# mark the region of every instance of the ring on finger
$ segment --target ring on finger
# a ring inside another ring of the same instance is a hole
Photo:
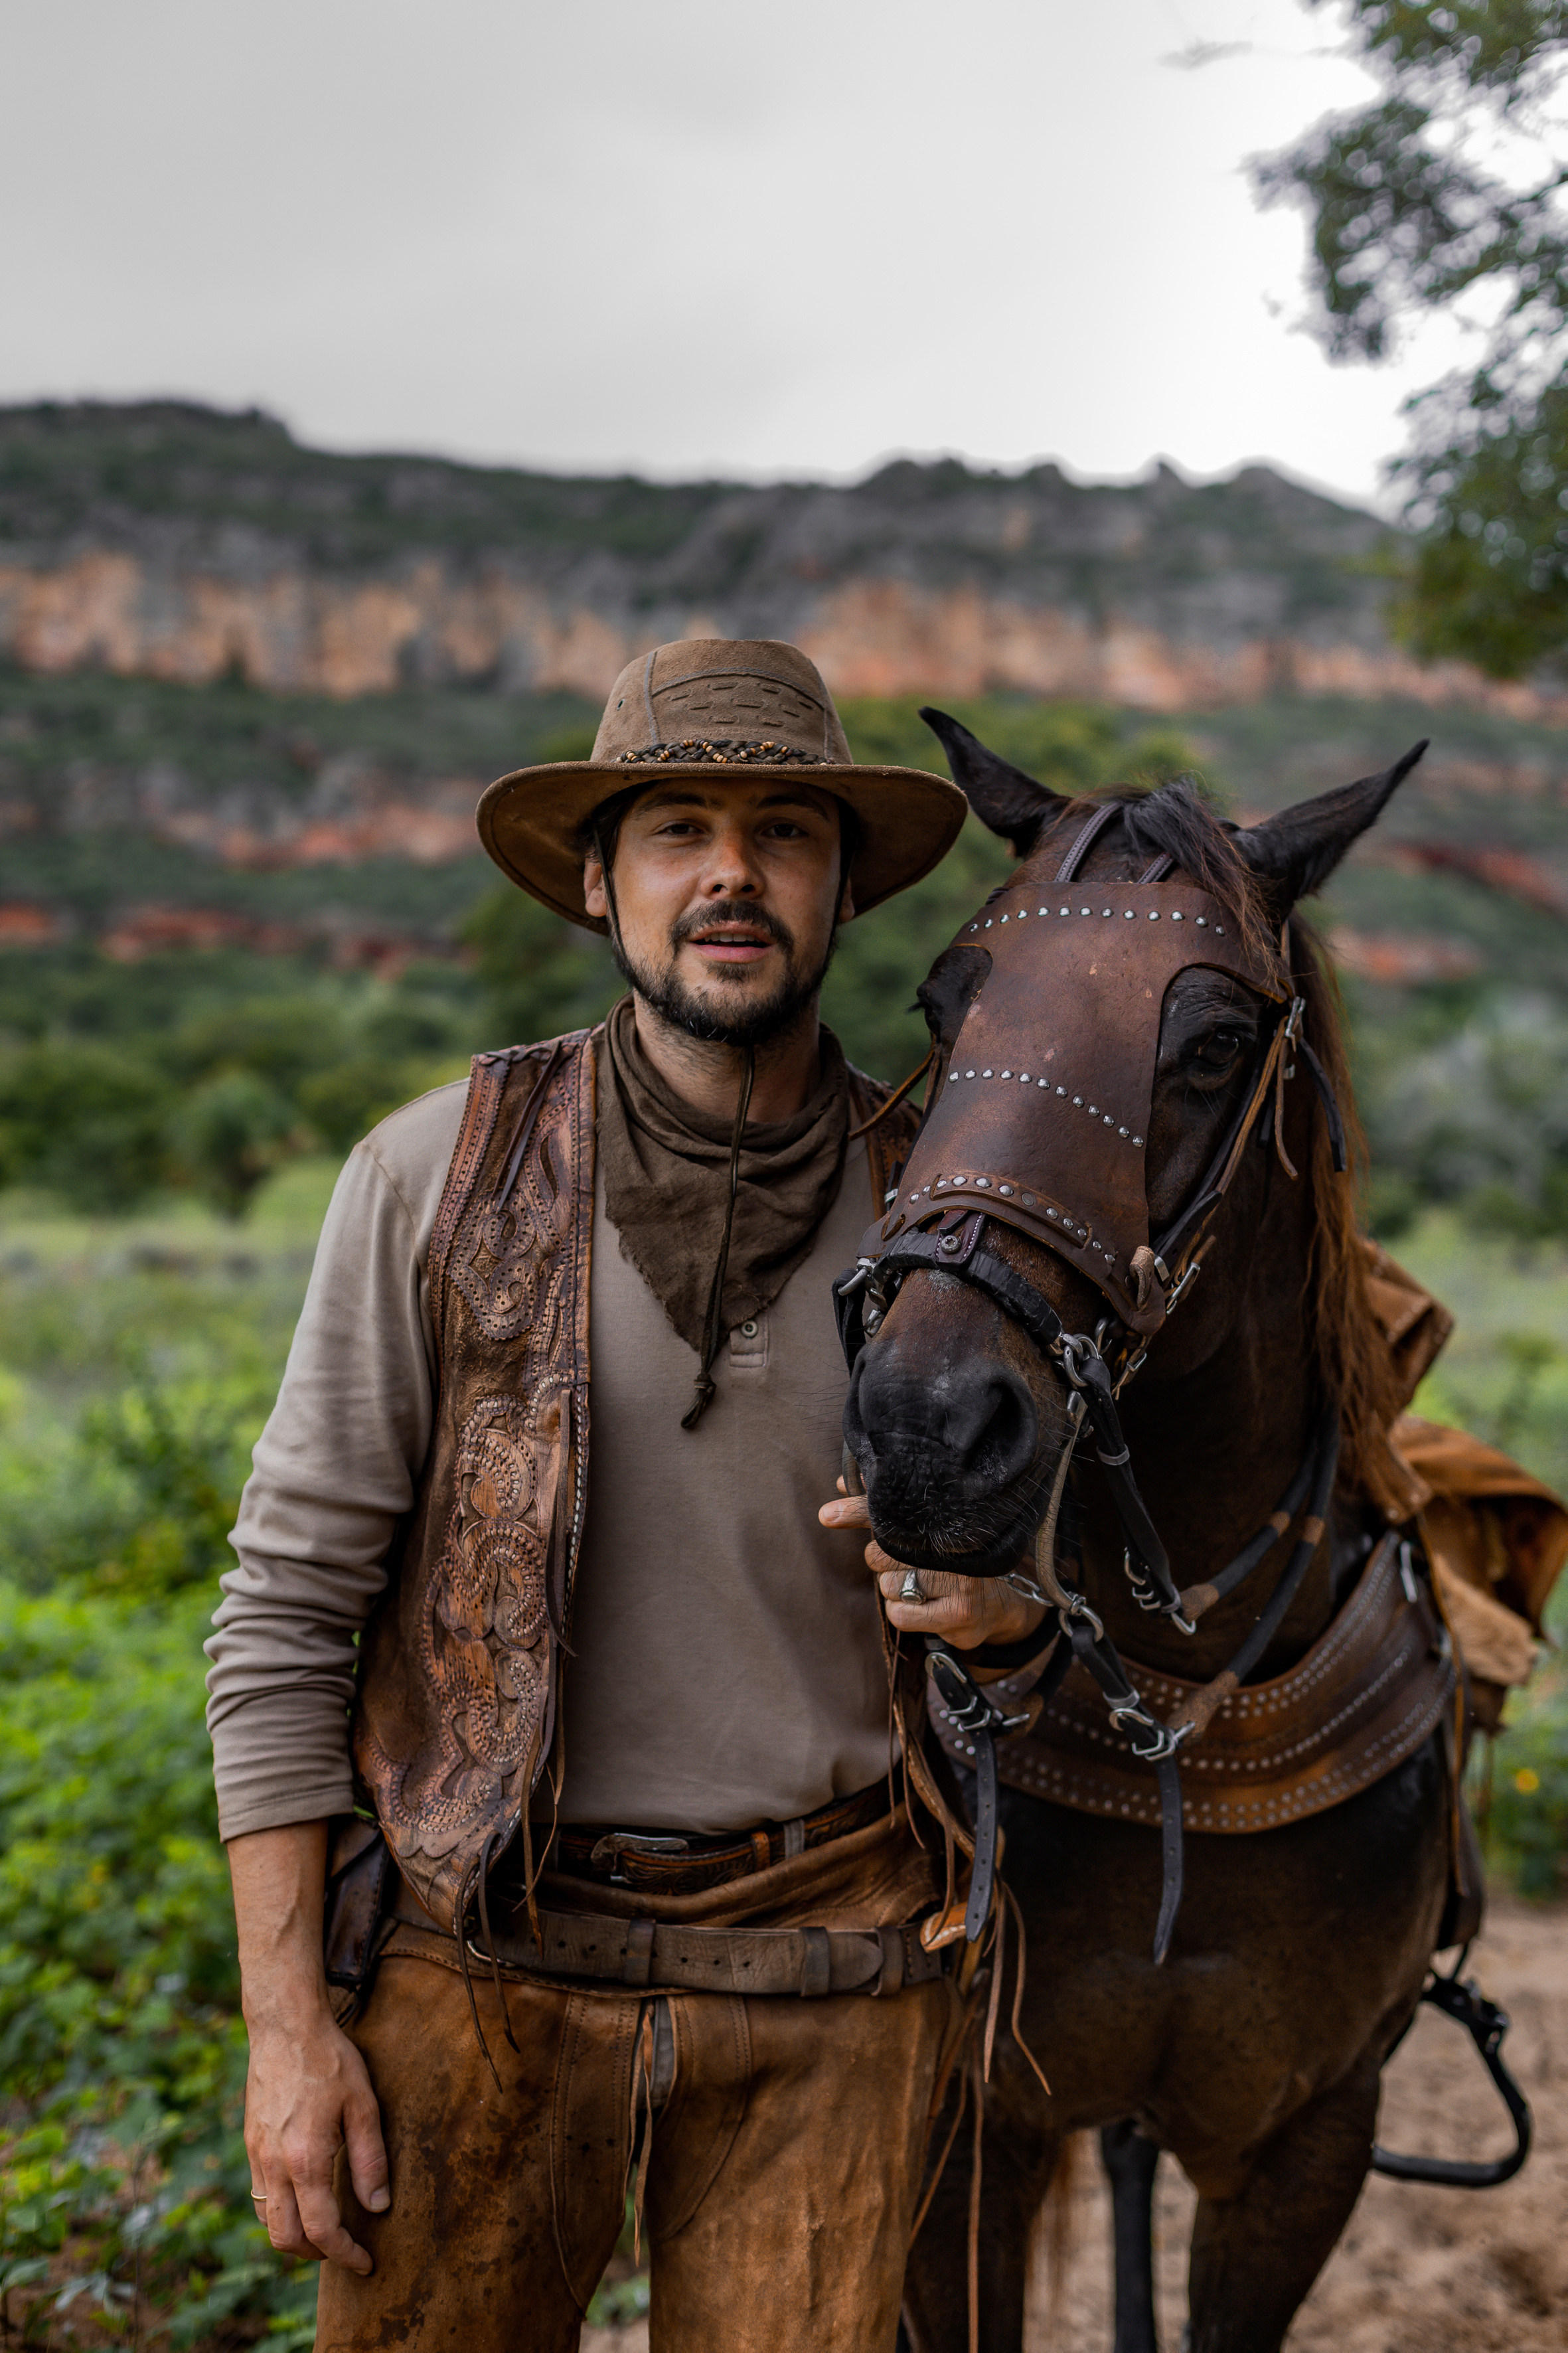
[[[907,1569],[897,1597],[900,1602],[920,1604],[925,1601],[926,1596],[915,1568],[911,1567]]]

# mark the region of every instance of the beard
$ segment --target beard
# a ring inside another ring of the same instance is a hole
[[[815,967],[802,965],[794,934],[777,918],[742,902],[721,902],[683,917],[671,928],[668,957],[660,969],[643,965],[627,954],[612,911],[611,946],[618,970],[638,996],[659,1016],[697,1040],[740,1049],[758,1049],[787,1030],[817,997],[837,944],[837,925]],[[742,923],[762,931],[784,952],[786,968],[767,994],[726,1007],[705,999],[679,978],[676,966],[679,947],[695,933],[726,922]]]

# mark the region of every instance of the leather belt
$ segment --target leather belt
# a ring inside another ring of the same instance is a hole
[[[808,1998],[855,1991],[883,1994],[942,1974],[942,1955],[923,1950],[917,1925],[869,1932],[832,1931],[817,1927],[774,1930],[689,1926],[646,1920],[541,1912],[542,1944],[536,1944],[524,1921],[497,1929],[497,1957],[504,1965],[616,1982],[631,1987],[692,1989],[742,1994],[792,1994]]]
[[[790,1929],[710,1927],[540,1910],[537,1942],[523,1914],[492,1922],[495,1961],[504,1969],[651,1989],[688,1989],[742,1995],[791,1995],[807,1999],[852,1992],[881,1996],[943,1975],[946,1952],[925,1950],[918,1924],[866,1932],[834,1931],[810,1926]],[[395,1915],[385,1954],[425,1957],[433,1940],[448,1947],[456,1942],[427,1919],[417,1920],[400,1911]],[[491,1967],[491,1953],[469,1939],[470,1964],[479,1973]]]
[[[563,1825],[558,1830],[551,1855],[551,1869],[576,1877],[665,1894],[698,1893],[754,1874],[802,1852],[828,1843],[880,1819],[889,1809],[888,1784],[884,1779],[791,1822],[763,1824],[750,1831],[715,1836],[616,1829],[593,1825]],[[495,1874],[495,1883],[503,1893],[509,1891],[504,1861]]]

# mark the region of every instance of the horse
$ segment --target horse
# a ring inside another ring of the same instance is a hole
[[[1382,1433],[1403,1400],[1371,1305],[1339,1108],[1353,1116],[1334,985],[1297,902],[1319,890],[1421,754],[1241,829],[1220,819],[1188,780],[1068,801],[995,756],[954,720],[925,712],[972,806],[1019,863],[936,963],[919,993],[934,1048],[926,1124],[858,1270],[876,1291],[879,1250],[907,1250],[900,1274],[883,1283],[854,1359],[844,1428],[882,1550],[919,1567],[1000,1575],[1035,1550],[1040,1581],[1105,1631],[1133,1684],[1153,1673],[1207,1684],[1243,1653],[1239,1689],[1284,1674],[1324,1637],[1394,1514],[1374,1502]],[[1436,1726],[1406,1756],[1341,1802],[1247,1834],[1188,1836],[1181,1905],[1157,1958],[1152,1936],[1169,1883],[1171,1822],[1113,1819],[1003,1788],[1003,1873],[1027,1938],[1017,2042],[997,2036],[980,2134],[956,2131],[955,2088],[932,2145],[948,2147],[910,2257],[903,2329],[916,2353],[1021,2353],[1029,2240],[1069,2136],[1097,2129],[1117,2193],[1118,2353],[1157,2353],[1148,2274],[1148,2205],[1158,2151],[1173,2153],[1198,2191],[1189,2268],[1189,2353],[1274,2353],[1348,2220],[1372,2160],[1382,2065],[1411,2021],[1452,1899],[1453,1752]],[[1063,1469],[1083,1419],[1055,1332],[1094,1335],[1121,1383],[1116,1404],[1139,1490],[1190,1596],[1218,1586],[1195,1624],[1136,1567],[1111,1480]],[[1065,1168],[1086,1170],[1100,1198],[1023,1213],[1017,1168],[924,1145],[981,1100],[1068,1122]],[[1143,1127],[1120,1096],[1131,1033],[1101,1034],[1095,996],[1114,953],[1148,955],[1156,938],[1174,972],[1123,995],[1147,1027]],[[1037,953],[1058,961],[1012,997],[1023,1070],[966,1063],[990,973]],[[1260,1620],[1258,1571],[1227,1589],[1222,1572],[1276,1515],[1298,1517],[1310,1463],[1322,1498]],[[1055,1078],[1046,1035],[1063,1008],[1068,930],[1082,947],[1070,995],[1084,1053],[1105,1042],[1111,1064]],[[1116,1236],[1145,1231],[1171,1250],[1111,1250]],[[1212,919],[1175,935],[1183,892]],[[973,1253],[979,1235],[990,1281],[951,1262]]]

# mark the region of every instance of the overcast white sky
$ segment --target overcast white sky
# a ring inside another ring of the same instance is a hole
[[[1448,364],[1458,345],[1440,323],[1391,369],[1331,368],[1300,332],[1303,229],[1294,214],[1256,212],[1240,164],[1370,87],[1331,45],[1337,17],[1285,0],[6,0],[0,70],[0,399],[171,393],[271,408],[304,438],[348,448],[405,447],[569,469],[754,474],[854,474],[891,451],[951,451],[1010,466],[1052,455],[1083,476],[1133,474],[1159,453],[1202,475],[1258,457],[1363,498],[1402,438],[1400,396]],[[1163,61],[1197,43],[1248,45],[1195,71]]]

